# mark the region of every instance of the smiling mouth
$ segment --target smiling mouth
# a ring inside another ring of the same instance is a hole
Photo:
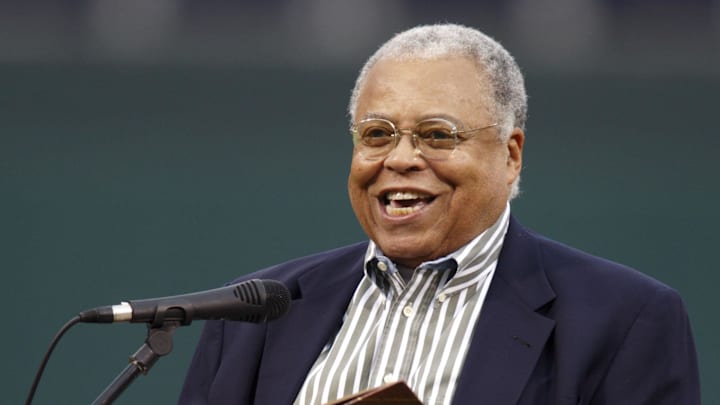
[[[385,193],[381,199],[385,207],[386,213],[390,216],[396,217],[409,215],[420,210],[432,202],[435,197],[427,194],[406,191],[404,192],[391,192]]]

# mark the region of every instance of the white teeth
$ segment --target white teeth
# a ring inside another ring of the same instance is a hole
[[[386,212],[391,216],[401,216],[408,215],[416,211],[421,209],[421,207],[420,206],[408,207],[393,207],[388,205],[387,207],[386,205]]]
[[[413,192],[395,192],[387,194],[387,199],[391,201],[396,200],[406,200],[421,199],[429,197],[429,195],[415,193]]]
[[[405,216],[420,210],[427,205],[425,200],[431,198],[431,196],[427,194],[410,191],[398,191],[396,192],[389,192],[385,195],[387,203],[385,204],[387,214],[391,216]],[[404,203],[400,203],[404,201],[410,201],[413,203],[409,206]]]

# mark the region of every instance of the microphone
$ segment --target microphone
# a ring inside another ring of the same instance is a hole
[[[99,307],[79,312],[80,322],[97,323],[129,322],[136,323],[146,322],[158,326],[167,321],[178,321],[184,325],[188,325],[195,319],[209,320],[216,319],[261,323],[276,319],[286,313],[290,305],[290,293],[282,283],[272,280],[263,280],[253,279],[244,282],[210,290],[166,297],[127,301],[117,305]]]

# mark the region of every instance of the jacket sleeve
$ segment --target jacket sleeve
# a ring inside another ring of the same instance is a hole
[[[668,287],[661,287],[652,297],[640,312],[625,336],[623,343],[615,355],[606,375],[589,403],[599,405],[639,404],[666,405],[700,405],[699,373],[696,353],[690,324],[685,307],[678,293]]]

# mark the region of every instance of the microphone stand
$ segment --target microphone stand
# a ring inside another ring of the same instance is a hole
[[[143,345],[139,348],[137,352],[130,357],[129,363],[126,367],[108,386],[95,400],[92,404],[99,405],[112,404],[135,379],[140,373],[147,374],[150,369],[159,358],[171,352],[173,344],[172,338],[174,330],[182,324],[177,321],[167,321],[158,326],[154,326],[148,325],[148,335]]]

